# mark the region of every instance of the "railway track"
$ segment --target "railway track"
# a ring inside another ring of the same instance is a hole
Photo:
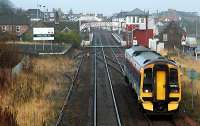
[[[64,109],[66,109],[67,105],[72,94],[72,91],[74,87],[76,81],[78,77],[78,75],[80,71],[80,69],[82,65],[84,58],[84,56],[82,56],[79,64],[72,79],[72,82],[70,87],[66,95],[63,105],[59,114],[58,120],[57,121],[55,125],[56,126],[64,126],[63,121]]]
[[[151,126],[176,126],[174,122],[174,119],[170,117],[170,119],[165,119],[165,117],[159,118],[161,119],[149,118],[146,114],[142,114],[143,116],[144,121],[145,119],[146,125]],[[106,47],[107,53],[107,54],[111,54],[110,55],[106,55],[111,59],[112,56],[114,60],[115,58],[115,63],[116,61],[118,65],[122,71],[123,73],[123,69],[122,65],[124,62],[124,61],[123,57],[119,58],[117,56],[118,54],[123,55],[123,50],[120,48],[109,48],[107,49]],[[107,44],[111,45],[115,45],[117,44],[114,40],[111,35],[108,35],[104,34],[104,36],[101,36],[105,38],[108,43]],[[141,125],[143,125],[142,122]],[[111,52],[113,53],[110,53]]]
[[[108,44],[116,44],[114,40],[111,40],[111,36],[103,37],[107,34],[97,33],[93,44],[101,46],[90,50],[91,60],[94,63],[89,63],[90,58],[85,58],[84,63],[82,63],[84,58],[83,56],[78,66],[76,73],[73,78],[72,84],[66,96],[65,101],[60,113],[56,126],[73,125],[87,125],[100,126],[104,125],[113,126],[119,126],[123,125],[130,126],[136,125],[137,126],[160,126],[164,125],[169,126],[175,126],[169,121],[165,121],[153,120],[150,118],[145,118],[141,112],[139,112],[139,108],[137,104],[137,98],[133,95],[132,91],[123,80],[122,71],[123,67],[119,66],[123,64],[123,59],[118,57],[117,55],[122,53],[122,49],[112,48],[103,48],[103,43],[104,45],[106,40]],[[88,106],[83,104],[88,102],[90,101],[89,105],[91,108],[87,110]],[[77,79],[80,81],[81,85],[75,84]],[[94,71],[90,73],[88,72],[88,67]],[[67,110],[71,110],[66,114],[63,112]],[[91,89],[92,90],[88,89],[91,82]],[[85,81],[90,79],[90,75],[92,76],[90,81]],[[71,102],[75,102],[72,105]],[[86,107],[80,107],[84,105]],[[87,64],[87,69],[85,68]],[[80,71],[80,75],[78,75]],[[73,97],[71,96],[73,93]],[[91,92],[93,93],[86,93]],[[69,114],[74,113],[71,115]],[[72,121],[69,123],[67,122]],[[69,116],[63,116],[67,115]]]
[[[99,125],[104,125],[117,126],[115,125],[121,126],[121,120],[119,114],[117,105],[114,92],[113,90],[111,77],[108,65],[109,66],[104,50],[104,48],[94,48],[95,52],[94,59],[94,100],[94,115],[93,122],[94,126]],[[96,53],[101,53],[101,56],[103,60],[103,62],[99,62],[98,58],[101,57]],[[105,76],[106,77],[102,77],[106,80],[100,80],[100,78],[102,75],[103,71]],[[101,44],[102,46],[102,42],[100,37],[98,37],[99,39],[98,44]],[[106,119],[106,114],[108,119]],[[100,68],[101,66],[102,68],[102,69]],[[102,73],[101,74],[101,75],[98,74]]]
[[[149,126],[162,126],[160,125],[167,126],[176,126],[176,125],[172,116],[168,117],[169,116],[157,116],[153,117],[155,116],[150,117],[145,114],[144,113],[144,117],[148,125]]]

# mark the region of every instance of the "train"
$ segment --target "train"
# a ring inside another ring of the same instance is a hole
[[[136,93],[138,102],[142,111],[149,114],[173,114],[178,112],[181,100],[181,90],[180,75],[180,71],[178,66],[175,61],[171,60],[148,48],[141,46],[137,45],[125,50],[124,76],[126,80],[132,89],[134,89],[135,93]]]

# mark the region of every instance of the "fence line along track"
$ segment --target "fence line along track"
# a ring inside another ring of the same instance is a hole
[[[67,94],[66,95],[64,102],[64,103],[60,112],[59,117],[57,121],[55,126],[62,126],[63,125],[62,122],[62,118],[64,113],[64,109],[66,108],[71,95],[72,95],[72,91],[74,87],[75,83],[76,79],[77,80],[79,72],[80,72],[80,69],[81,67],[85,56],[83,55],[79,64],[77,68],[73,77],[72,82]]]

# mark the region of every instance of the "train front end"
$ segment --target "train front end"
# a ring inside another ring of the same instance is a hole
[[[153,114],[158,114],[160,113],[165,114],[170,114],[176,112],[179,108],[179,104],[181,100],[181,87],[179,73],[178,66],[177,68],[176,64],[171,61],[168,62],[164,61],[156,61],[148,64],[140,71],[141,73],[141,77],[140,100],[142,104],[143,109],[147,112]]]

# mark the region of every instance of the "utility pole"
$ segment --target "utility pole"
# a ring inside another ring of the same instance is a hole
[[[43,5],[43,20],[45,23],[45,7],[47,6]]]
[[[36,7],[37,11],[36,14],[37,12],[37,16],[36,16],[38,20],[38,0],[37,1],[36,5],[37,3]]]
[[[196,16],[196,40],[198,35],[197,30],[197,26],[198,16]]]

